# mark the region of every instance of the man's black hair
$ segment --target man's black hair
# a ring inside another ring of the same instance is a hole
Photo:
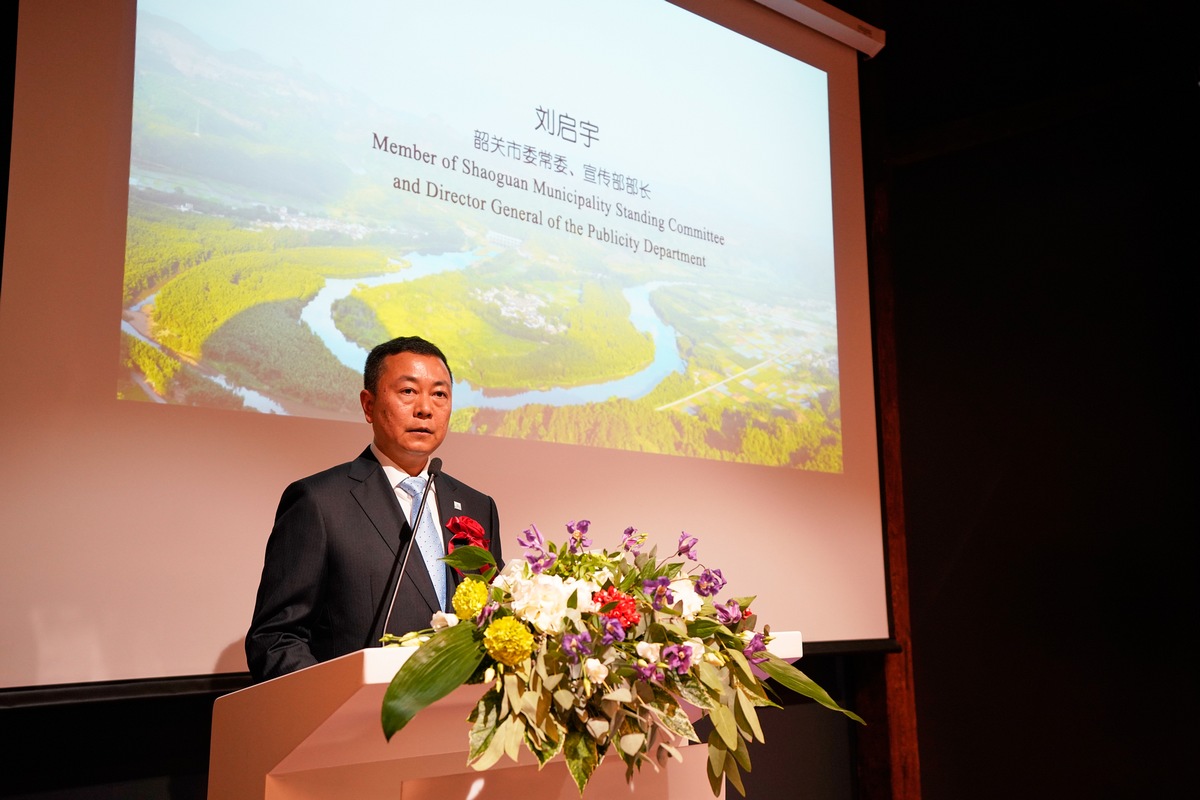
[[[448,362],[443,352],[434,344],[418,336],[407,336],[395,338],[374,347],[368,355],[364,369],[364,388],[375,395],[383,363],[387,357],[402,353],[412,353],[425,356],[433,356],[439,358],[445,366],[453,383],[453,377]]]

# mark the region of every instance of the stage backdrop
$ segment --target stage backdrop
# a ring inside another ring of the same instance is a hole
[[[54,1],[21,7],[0,330],[5,549],[0,687],[242,671],[241,646],[276,500],[288,481],[355,456],[370,439],[357,399],[364,356],[373,344],[399,334],[422,334],[444,347],[455,373],[453,432],[440,453],[448,471],[497,497],[509,556],[528,524],[557,539],[568,521],[590,518],[595,545],[615,548],[630,524],[669,554],[683,530],[699,538],[702,563],[722,569],[736,595],[754,595],[761,620],[821,643],[888,637],[859,154],[855,49],[752,2],[668,4],[660,0],[401,3]]]

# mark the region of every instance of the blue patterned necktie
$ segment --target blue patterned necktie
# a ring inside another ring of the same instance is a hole
[[[426,483],[426,478],[419,476],[405,478],[399,486],[412,498],[412,507],[410,513],[410,524],[415,532],[416,540],[435,589],[441,610],[446,608],[446,595],[445,564],[439,560],[445,554],[441,538],[438,534],[427,502],[419,524],[415,518]]]

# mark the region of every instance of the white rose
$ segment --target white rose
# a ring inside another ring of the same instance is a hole
[[[603,586],[607,583],[615,581],[615,576],[611,569],[606,566],[592,573],[592,580],[597,584],[598,588]]]
[[[650,663],[658,663],[661,650],[661,644],[645,642],[637,642],[636,649],[637,655]]]
[[[443,629],[457,625],[459,620],[456,614],[444,612],[439,610],[433,614],[431,621],[431,626],[435,631],[439,631]]]
[[[541,632],[556,634],[562,632],[567,611],[567,602],[570,595],[561,577],[542,574],[538,574],[527,580],[516,580],[510,588],[513,612],[519,618],[530,623]]]
[[[672,581],[669,587],[674,599],[673,607],[683,619],[690,621],[695,619],[703,604],[703,599],[695,590],[693,581],[687,578]]]
[[[599,611],[600,606],[593,600],[593,595],[601,590],[600,585],[590,580],[571,578],[564,580],[564,584],[568,598],[573,591],[577,596],[576,611],[580,613],[593,613]]]
[[[512,587],[516,582],[529,579],[532,573],[528,563],[522,558],[507,561],[504,568],[493,581],[493,585],[511,594]]]
[[[584,663],[584,670],[587,677],[593,684],[601,684],[607,678],[609,671],[608,667],[595,657],[588,657]]]

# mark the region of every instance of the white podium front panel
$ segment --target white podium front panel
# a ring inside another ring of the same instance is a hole
[[[486,772],[476,772],[467,765],[468,716],[486,687],[464,686],[427,708],[389,742],[382,733],[381,712],[385,691],[412,648],[368,648],[219,698],[214,705],[208,800],[371,800],[378,798],[413,800],[486,800],[490,798],[578,798],[578,791],[560,757],[538,770],[536,759],[524,749],[518,762],[503,758]],[[712,795],[706,775],[707,749],[703,744],[683,748],[683,763],[671,762],[661,771],[647,764],[627,787],[624,763],[615,755],[604,760],[589,782],[586,796],[602,798],[627,795],[694,800]],[[803,643],[798,632],[775,633],[770,651],[790,661],[800,658]]]

